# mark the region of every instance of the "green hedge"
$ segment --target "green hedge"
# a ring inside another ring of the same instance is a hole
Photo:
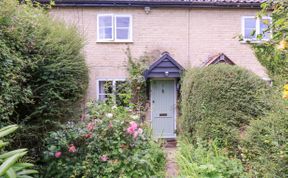
[[[234,146],[237,144],[241,128],[248,124],[251,119],[261,116],[271,108],[270,96],[271,90],[269,86],[255,74],[236,66],[232,66],[223,64],[219,64],[199,69],[193,69],[186,71],[182,81],[182,86],[181,93],[182,97],[181,106],[182,115],[181,122],[181,127],[185,135],[189,136],[194,142],[197,137],[206,140],[215,139],[219,139],[219,143],[223,145]]]
[[[83,42],[82,38],[74,27],[68,27],[64,24],[51,19],[46,11],[39,7],[34,6],[28,2],[20,5],[17,0],[2,0],[0,3],[0,79],[1,83],[0,88],[0,125],[6,125],[9,123],[17,123],[21,125],[21,130],[16,139],[15,145],[29,148],[33,145],[38,147],[35,152],[41,147],[41,142],[42,134],[56,126],[53,122],[65,119],[71,117],[76,109],[74,108],[79,108],[79,100],[83,97],[87,87],[88,79],[87,69],[82,52]]]
[[[256,120],[251,121],[250,125],[247,129],[247,131],[243,138],[241,142],[241,150],[244,162],[250,173],[255,177],[287,177],[288,173],[288,112],[280,109],[280,110],[272,112],[266,116]]]

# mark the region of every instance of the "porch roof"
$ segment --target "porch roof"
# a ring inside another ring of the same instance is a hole
[[[144,73],[145,79],[152,78],[180,78],[181,74],[184,69],[181,65],[172,58],[168,52],[163,52],[160,58],[150,65],[149,69],[147,69]]]
[[[208,60],[203,63],[202,66],[208,66],[212,64],[224,63],[226,64],[235,65],[235,63],[223,53],[219,53],[219,54],[213,56],[209,58],[208,59]]]

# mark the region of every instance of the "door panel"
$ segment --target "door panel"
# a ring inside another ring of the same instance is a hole
[[[175,96],[175,81],[173,80],[152,80],[151,83],[151,89],[152,111],[152,123],[153,135],[156,137],[168,138],[172,138],[175,137],[174,131],[175,129]]]

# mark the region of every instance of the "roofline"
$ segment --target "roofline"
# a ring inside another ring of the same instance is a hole
[[[261,4],[262,3],[254,3],[228,2],[230,3],[224,2],[191,2],[187,1],[177,2],[164,2],[140,1],[105,1],[101,0],[89,1],[83,0],[79,1],[67,0],[63,0],[60,2],[56,2],[55,5],[57,7],[147,7],[145,6],[154,7],[161,7],[182,8],[238,8],[255,9],[259,9]],[[37,0],[40,2],[44,3],[48,3],[50,1],[44,0]]]

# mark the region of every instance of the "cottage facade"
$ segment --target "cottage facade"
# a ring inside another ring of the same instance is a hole
[[[51,15],[55,18],[77,26],[78,30],[86,38],[84,51],[89,70],[90,79],[88,93],[88,98],[100,100],[105,98],[106,94],[103,85],[109,83],[113,87],[124,81],[127,76],[126,68],[127,56],[125,52],[129,48],[133,57],[138,57],[146,53],[155,56],[155,62],[151,64],[150,73],[146,76],[151,82],[150,102],[151,106],[151,118],[155,136],[170,138],[175,137],[176,121],[176,95],[178,75],[182,68],[199,67],[215,63],[214,59],[222,62],[226,62],[246,68],[266,80],[268,79],[265,68],[258,62],[251,47],[246,41],[259,42],[256,37],[262,34],[264,41],[269,39],[270,33],[265,31],[270,20],[269,16],[262,19],[255,18],[260,6],[260,0],[130,0],[115,1],[85,0],[56,0],[56,5],[51,11]],[[243,40],[239,41],[238,35],[242,36]]]

